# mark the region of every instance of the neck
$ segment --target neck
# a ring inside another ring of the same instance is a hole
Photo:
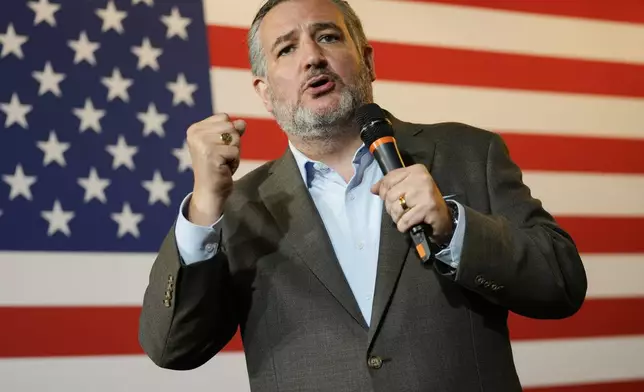
[[[340,174],[343,179],[348,183],[354,174],[354,170],[352,161],[356,151],[363,143],[356,132],[346,132],[342,138],[338,136],[331,139],[317,140],[306,140],[301,138],[291,137],[290,140],[294,146],[311,160],[320,161]]]

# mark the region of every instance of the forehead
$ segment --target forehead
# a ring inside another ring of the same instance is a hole
[[[259,30],[260,38],[265,47],[270,44],[278,37],[294,30],[304,31],[310,25],[317,22],[333,22],[341,28],[345,29],[343,16],[341,12],[335,4],[328,0],[291,0],[279,4],[268,12],[262,22]]]

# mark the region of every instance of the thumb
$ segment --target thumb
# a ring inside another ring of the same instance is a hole
[[[239,132],[240,136],[245,132],[247,124],[243,119],[238,119],[232,122],[235,129]]]
[[[379,195],[380,185],[381,187],[382,180],[379,180],[379,181],[372,185],[370,191],[374,194]]]

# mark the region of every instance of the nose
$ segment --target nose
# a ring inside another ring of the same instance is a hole
[[[304,43],[302,43],[303,61],[303,66],[306,72],[312,68],[326,68],[328,64],[327,60],[321,47],[317,42],[312,39],[306,39]]]

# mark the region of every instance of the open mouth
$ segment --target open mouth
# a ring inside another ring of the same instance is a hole
[[[306,89],[312,94],[316,96],[323,94],[332,90],[335,86],[335,82],[328,76],[323,75],[318,77],[313,78],[308,84]]]

